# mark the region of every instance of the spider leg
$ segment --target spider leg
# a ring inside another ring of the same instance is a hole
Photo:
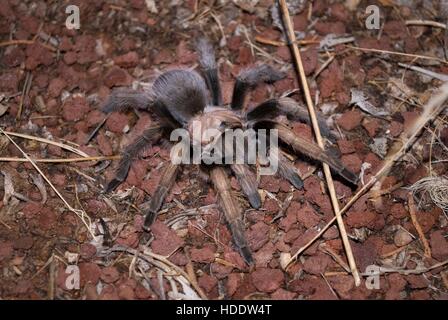
[[[278,174],[283,178],[287,180],[297,189],[303,189],[303,181],[299,175],[296,168],[293,163],[293,162],[288,159],[279,148],[274,148],[272,145],[270,148],[270,157],[277,157],[278,169]]]
[[[311,124],[311,122],[308,111],[305,106],[288,97],[284,97],[277,99],[270,99],[258,105],[246,114],[247,120],[251,121],[265,119],[272,119],[280,115],[284,115],[291,119],[309,124]],[[322,135],[333,141],[334,139],[328,126],[327,125],[325,120],[321,114],[317,114],[318,124]]]
[[[245,227],[242,218],[242,210],[237,201],[232,197],[231,190],[231,185],[226,173],[222,167],[214,166],[210,172],[211,179],[215,187],[219,202],[224,214],[232,235],[233,240],[246,262],[251,266],[253,263],[253,258],[251,253],[244,233]]]
[[[258,84],[263,82],[268,83],[272,83],[279,80],[283,79],[285,76],[285,74],[275,69],[268,65],[264,64],[258,66],[247,69],[242,71],[237,77],[234,87],[231,105],[231,109],[236,109],[238,110],[242,108],[247,94],[248,90],[255,88]]]
[[[219,81],[218,68],[216,62],[215,53],[213,47],[209,41],[204,38],[200,38],[197,43],[196,47],[199,54],[199,62],[206,81],[206,84],[211,93],[213,105],[218,106],[222,105],[222,96],[221,89]]]
[[[258,192],[258,183],[255,175],[247,164],[232,164],[230,166],[238,181],[240,185],[242,190],[247,197],[251,205],[255,209],[259,209],[261,206],[261,198]]]
[[[135,90],[124,88],[120,88],[112,91],[112,92],[108,99],[104,104],[102,108],[102,112],[108,113],[116,111],[123,111],[129,108],[144,109],[148,109],[151,104],[151,99],[149,94],[144,92],[139,92]]]
[[[157,217],[158,212],[160,209],[165,198],[168,194],[176,179],[177,173],[180,165],[169,162],[162,175],[158,186],[155,192],[150,201],[148,210],[147,211],[144,222],[144,228],[148,229],[155,221]]]
[[[278,129],[278,137],[283,141],[288,144],[297,152],[304,154],[309,157],[326,163],[338,174],[353,184],[357,184],[358,178],[357,176],[343,165],[340,160],[337,159],[324,150],[323,150],[317,145],[312,143],[307,140],[295,135],[293,131],[287,127],[283,125],[278,123],[274,123],[273,129]]]
[[[162,132],[162,126],[154,126],[144,131],[142,135],[134,141],[134,142],[127,146],[120,161],[114,177],[106,186],[104,192],[108,193],[113,190],[125,180],[127,176],[132,161],[145,146],[152,144],[156,142],[161,138]]]

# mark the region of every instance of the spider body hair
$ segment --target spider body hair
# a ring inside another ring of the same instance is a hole
[[[186,126],[190,119],[202,111],[203,111],[207,104],[207,92],[206,85],[202,77],[197,72],[188,70],[176,69],[165,72],[156,79],[153,84],[153,88],[154,100],[165,106],[169,112],[182,126]]]

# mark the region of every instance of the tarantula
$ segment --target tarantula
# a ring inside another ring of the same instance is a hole
[[[353,184],[357,183],[357,176],[349,170],[337,159],[328,152],[321,149],[316,145],[297,135],[285,124],[275,120],[278,116],[283,115],[290,119],[309,122],[308,114],[305,108],[289,98],[271,99],[247,111],[244,105],[248,92],[261,83],[272,83],[286,77],[283,73],[266,64],[262,64],[243,70],[236,78],[230,107],[223,105],[217,65],[213,47],[207,40],[202,38],[197,43],[196,47],[199,54],[199,61],[202,77],[195,71],[183,69],[170,70],[157,77],[149,91],[141,92],[125,89],[114,90],[103,107],[103,112],[121,111],[129,107],[142,109],[153,113],[157,119],[157,124],[146,129],[141,136],[125,148],[114,177],[105,187],[105,192],[110,192],[125,180],[132,161],[144,147],[157,143],[177,128],[184,128],[191,132],[193,121],[199,121],[203,127],[216,129],[224,134],[229,128],[277,129],[280,142],[294,151],[313,159],[327,163],[335,172]],[[207,170],[217,193],[218,200],[231,232],[234,243],[247,263],[252,265],[253,259],[246,239],[242,210],[238,201],[233,197],[226,166],[220,165],[205,165],[200,165]],[[149,203],[149,208],[146,213],[144,227],[147,232],[155,220],[164,200],[175,181],[180,165],[170,162],[165,168],[158,186]],[[228,165],[239,183],[242,191],[247,197],[251,206],[257,209],[261,207],[261,202],[256,175],[248,163]],[[289,181],[297,189],[303,188],[303,183],[293,163],[279,150],[275,150],[278,162],[278,174]],[[319,124],[324,135],[329,136],[329,131],[323,120],[319,118]],[[198,141],[202,144],[206,144],[210,141]]]

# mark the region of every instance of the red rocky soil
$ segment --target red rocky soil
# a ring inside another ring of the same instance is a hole
[[[87,145],[85,140],[103,119],[101,105],[114,88],[149,83],[162,71],[172,67],[194,67],[198,60],[191,43],[202,33],[214,41],[219,63],[224,102],[229,103],[235,77],[242,68],[256,62],[267,62],[287,72],[288,77],[272,85],[261,85],[251,94],[250,105],[299,87],[288,48],[257,42],[255,37],[278,42],[283,41],[280,31],[273,25],[270,13],[271,1],[259,0],[255,8],[234,5],[243,1],[221,1],[224,5],[207,10],[209,1],[156,1],[156,8],[147,7],[145,0],[119,1],[69,1],[80,8],[81,27],[78,31],[64,28],[66,1],[34,1],[2,0],[0,4],[0,81],[1,127],[5,130],[32,135],[72,145],[91,156],[115,156],[154,120],[144,112],[113,113]],[[426,273],[407,275],[394,272],[380,276],[380,289],[367,290],[364,278],[359,288],[332,255],[346,261],[337,227],[333,226],[285,271],[284,261],[312,238],[334,216],[320,166],[298,158],[295,165],[306,178],[304,190],[295,190],[285,181],[275,176],[261,176],[260,189],[264,200],[261,210],[250,210],[236,181],[231,183],[245,210],[246,234],[255,259],[255,268],[249,269],[232,244],[231,237],[218,208],[214,191],[195,166],[183,168],[154,227],[147,251],[168,257],[172,265],[187,271],[209,299],[447,299],[448,274],[445,266]],[[144,261],[135,262],[131,253],[103,251],[115,245],[137,248],[142,229],[142,212],[138,207],[152,196],[169,153],[161,146],[150,147],[133,163],[127,179],[113,195],[101,195],[102,187],[112,176],[119,160],[38,164],[41,169],[72,207],[85,210],[92,222],[92,233],[99,235],[103,233],[102,218],[111,236],[95,243],[80,218],[67,208],[54,191],[46,184],[46,199],[33,181],[36,171],[28,162],[0,162],[0,234],[0,299],[150,299],[171,298],[173,284],[164,277],[159,282],[160,267]],[[369,147],[376,138],[386,138],[389,146],[411,123],[440,81],[398,67],[398,62],[411,63],[412,58],[361,52],[340,44],[330,49],[336,58],[316,77],[312,77],[328,58],[317,43],[330,33],[354,35],[354,46],[434,56],[444,59],[444,33],[435,28],[406,26],[403,21],[412,19],[447,20],[430,14],[438,9],[422,10],[433,1],[367,1],[381,8],[381,30],[368,30],[364,27],[366,0],[349,10],[344,4],[358,1],[315,0],[301,12],[291,13],[295,29],[316,42],[303,47],[303,57],[313,97],[318,93],[318,108],[326,115],[337,139],[331,147],[347,166],[368,181],[384,160]],[[424,257],[424,248],[409,214],[406,187],[429,174],[429,162],[433,174],[444,175],[447,171],[448,128],[446,113],[432,129],[440,137],[431,143],[432,134],[427,130],[412,150],[394,168],[385,179],[381,189],[388,190],[379,197],[364,196],[351,207],[344,219],[358,267],[363,273],[369,265],[408,269],[430,266],[448,260],[447,219],[441,209],[430,202],[418,208],[417,217],[431,250],[431,257]],[[15,137],[15,141],[32,157],[53,159],[81,157],[57,146]],[[386,117],[376,118],[350,103],[350,88],[357,88],[369,95],[371,104],[389,111]],[[80,273],[80,289],[67,289],[67,264],[78,265]],[[1,157],[19,157],[23,156],[5,137],[0,136]],[[357,190],[336,179],[336,191],[343,205]],[[447,64],[434,60],[419,60],[420,66],[441,74],[448,73]],[[294,123],[293,128],[296,133],[312,139],[312,130],[307,124]],[[283,216],[272,222],[288,198],[292,199]],[[198,214],[176,216],[194,208],[202,208]],[[299,89],[291,96],[302,103],[303,97]],[[12,182],[15,194],[8,196],[8,181]],[[29,90],[22,94],[27,77],[31,79]],[[184,292],[178,281],[178,292]]]

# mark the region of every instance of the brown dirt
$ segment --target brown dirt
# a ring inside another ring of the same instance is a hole
[[[210,1],[186,1],[170,7],[170,1],[156,2],[158,13],[149,12],[144,0],[122,1],[70,1],[81,9],[81,30],[65,29],[65,1],[30,1],[6,0],[0,2],[0,41],[36,39],[34,43],[0,46],[0,103],[8,108],[0,117],[2,129],[51,139],[74,145],[91,156],[115,156],[154,120],[142,112],[112,113],[93,139],[86,145],[86,139],[103,118],[100,106],[115,87],[151,82],[161,71],[175,67],[193,67],[198,61],[191,43],[203,33],[213,40],[219,60],[224,103],[230,102],[235,77],[244,66],[263,61],[283,68],[289,76],[273,85],[263,85],[253,91],[249,105],[299,87],[288,48],[256,43],[255,36],[282,42],[281,34],[273,25],[269,13],[270,1],[259,0],[255,12],[245,12],[230,0],[212,10],[223,27],[222,32],[211,14],[202,15]],[[182,170],[152,230],[149,249],[184,270],[192,269],[205,295],[213,299],[271,298],[282,299],[442,299],[448,296],[439,268],[420,275],[387,274],[381,277],[380,290],[368,290],[364,280],[357,289],[351,276],[321,248],[322,243],[346,261],[338,230],[333,226],[286,271],[282,267],[282,256],[294,253],[309,241],[334,214],[319,168],[305,180],[304,190],[292,190],[290,184],[275,176],[261,176],[260,189],[275,195],[275,199],[265,194],[262,210],[250,210],[234,178],[231,185],[246,211],[246,234],[256,265],[250,270],[235,248],[221,213],[215,206],[207,207],[204,214],[190,215],[176,222],[173,218],[184,211],[216,203],[216,195],[198,168],[185,166]],[[79,217],[67,209],[47,184],[47,201],[41,204],[42,195],[30,176],[37,173],[29,163],[0,162],[0,170],[11,174],[15,192],[25,197],[0,202],[0,299],[48,299],[49,281],[55,281],[55,299],[159,299],[172,290],[169,280],[159,281],[157,267],[148,264],[143,278],[140,270],[134,268],[133,255],[124,253],[101,254]],[[329,114],[337,139],[335,146],[343,162],[356,173],[360,173],[364,162],[372,164],[363,173],[366,182],[384,161],[369,148],[375,138],[387,137],[390,145],[421,111],[415,104],[424,102],[441,82],[398,67],[397,62],[411,63],[410,59],[361,52],[339,45],[334,48],[335,60],[313,81],[312,76],[328,58],[313,44],[304,47],[303,60],[313,96],[319,91],[319,108],[335,106]],[[427,267],[448,259],[447,220],[442,211],[430,203],[419,209],[418,220],[431,248],[432,258],[424,257],[422,244],[409,216],[406,189],[400,188],[384,194],[377,201],[364,196],[348,211],[345,220],[357,264],[362,273],[370,264],[414,270],[420,263]],[[133,163],[127,179],[117,190],[122,193],[133,188],[126,197],[106,199],[101,193],[102,185],[112,177],[118,161],[38,164],[71,206],[85,210],[96,226],[94,232],[100,234],[102,218],[110,230],[109,244],[137,248],[142,234],[143,216],[138,207],[152,196],[170,154],[159,144],[149,148]],[[422,10],[418,0],[412,7],[379,5],[385,22],[380,38],[377,31],[363,28],[365,0],[352,13],[340,1],[316,0],[312,7],[312,25],[307,19],[307,10],[292,16],[296,30],[306,31],[306,39],[320,40],[329,33],[354,35],[357,46],[443,57],[444,33],[434,28],[405,26],[403,21],[410,19],[447,20],[440,17],[424,16],[437,10]],[[385,178],[383,190],[401,182],[406,187],[428,174],[429,160],[435,161],[431,168],[433,174],[446,174],[448,167],[446,147],[448,139],[447,114],[435,129],[440,136],[429,152],[432,134],[426,130],[411,152]],[[14,138],[29,155],[36,158],[68,158],[78,156],[56,146]],[[349,103],[353,86],[369,93],[373,104],[387,107],[390,112],[388,119],[374,117]],[[76,291],[66,287],[66,263],[78,265],[82,286]],[[387,85],[390,78],[403,79],[403,87],[413,92],[408,104],[394,98],[400,91]],[[335,184],[341,203],[346,203],[357,190],[338,180]],[[2,135],[0,139],[1,157],[23,157]],[[436,72],[447,73],[446,64],[421,60],[421,66]],[[312,140],[312,130],[307,124],[293,123],[293,131]],[[27,73],[32,75],[30,90],[23,98],[22,116],[16,121]],[[291,191],[294,195],[283,216],[272,223]],[[299,157],[295,165],[304,175],[312,165]],[[250,41],[265,51],[268,56],[250,47],[242,27],[246,28]],[[39,37],[39,30],[58,41],[57,45]],[[5,194],[4,175],[0,174],[0,198]],[[56,272],[52,277],[47,263],[52,256]],[[297,101],[304,101],[300,90],[292,95]],[[78,254],[74,262],[68,262],[68,253]],[[227,45],[217,46],[224,35]]]

